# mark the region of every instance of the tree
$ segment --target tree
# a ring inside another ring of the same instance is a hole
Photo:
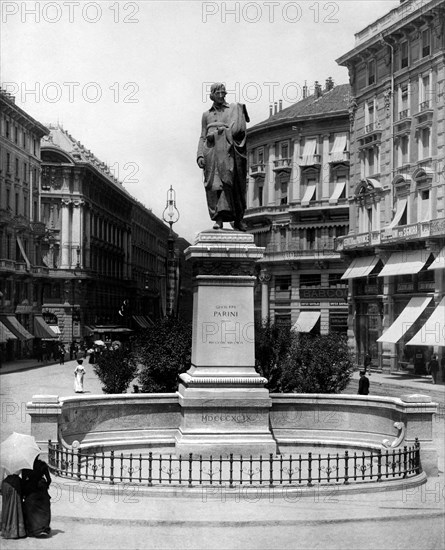
[[[191,324],[179,318],[167,317],[157,322],[155,326],[148,329],[132,341],[133,349],[133,357],[140,367],[138,380],[141,385],[142,392],[156,393],[161,392],[173,392],[177,390],[179,374],[188,370],[191,364],[192,329]]]
[[[281,365],[281,391],[286,392],[309,393],[339,393],[347,387],[354,370],[354,358],[348,346],[346,337],[336,333],[331,333],[326,335],[297,334],[293,337],[289,352]]]
[[[103,390],[105,394],[118,393],[125,393],[129,385],[136,375],[138,368],[137,364],[134,360],[129,351],[121,347],[109,350],[105,349],[97,357],[94,371],[101,381]]]
[[[260,374],[268,379],[266,386],[271,392],[278,392],[282,391],[281,384],[282,371],[281,366],[290,348],[292,337],[289,327],[279,326],[268,319],[255,325],[255,365],[256,369]]]

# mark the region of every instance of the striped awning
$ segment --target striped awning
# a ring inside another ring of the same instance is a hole
[[[422,269],[429,258],[431,251],[420,249],[418,250],[409,250],[396,252],[392,253],[387,262],[379,274],[378,277],[412,274],[418,273]]]
[[[406,333],[411,327],[425,309],[432,299],[431,297],[413,297],[393,323],[377,340],[377,342],[397,343]]]
[[[355,258],[346,271],[342,276],[341,279],[349,279],[362,277],[366,277],[371,273],[378,262],[379,258],[375,256],[368,256],[366,257],[361,257]]]
[[[407,345],[420,346],[434,346],[445,347],[445,297],[444,297],[420,330],[417,332],[411,340],[407,342]]]
[[[16,340],[17,338],[1,321],[0,323],[0,343],[3,344],[7,342],[9,340]]]
[[[34,333],[36,338],[47,339],[56,339],[58,335],[54,332],[50,326],[46,323],[42,316],[36,315],[34,318]]]
[[[32,340],[35,337],[25,329],[20,323],[14,315],[5,315],[0,317],[0,321],[19,339],[22,341]]]
[[[428,268],[428,270],[443,269],[445,269],[445,247],[444,247],[435,258],[431,265]]]

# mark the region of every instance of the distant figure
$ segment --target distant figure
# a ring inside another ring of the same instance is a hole
[[[365,354],[364,361],[364,368],[365,372],[367,372],[371,366],[372,360],[371,356],[368,352]]]
[[[210,98],[213,102],[212,108],[202,114],[202,127],[198,145],[197,160],[198,166],[204,170],[204,183],[209,214],[214,223],[213,229],[223,229],[223,222],[232,222],[235,230],[246,231],[247,227],[243,220],[246,207],[247,171],[246,142],[246,124],[249,120],[245,105],[238,103],[229,104],[225,101],[226,91],[224,84],[216,83],[211,85]]]
[[[434,353],[428,365],[428,370],[432,377],[432,381],[435,385],[437,382],[437,376],[439,369],[439,364],[437,358],[437,357]]]
[[[1,528],[2,534],[2,538],[9,539],[16,539],[26,537],[26,532],[23,512],[22,507],[22,481],[18,474],[11,474],[4,478],[1,485],[2,501]]]
[[[360,377],[358,390],[358,394],[361,395],[368,395],[369,393],[369,387],[370,385],[369,380],[366,375],[366,373],[363,369],[361,372],[360,370]]]
[[[74,370],[74,389],[76,393],[83,393],[84,390],[83,385],[84,377],[85,373],[85,369],[83,366],[83,360],[78,358],[77,363],[78,363],[75,369]]]
[[[443,354],[441,360],[441,367],[442,381],[445,382],[445,354]]]
[[[23,494],[24,498],[23,507],[27,536],[37,537],[49,535],[51,530],[50,525],[51,520],[50,497],[48,490],[51,483],[51,479],[47,464],[36,456],[32,470],[28,469],[23,469]]]
[[[62,365],[64,364],[65,358],[65,348],[63,344],[59,347],[59,364]]]

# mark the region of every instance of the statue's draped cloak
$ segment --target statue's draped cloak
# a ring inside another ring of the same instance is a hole
[[[204,158],[205,165],[204,172],[204,182],[210,218],[214,220],[219,219],[226,222],[238,222],[242,220],[246,206],[246,188],[247,168],[246,145],[246,124],[249,120],[245,105],[237,103],[223,105],[221,109],[212,108],[203,114],[202,123],[202,130],[199,142],[197,156]]]

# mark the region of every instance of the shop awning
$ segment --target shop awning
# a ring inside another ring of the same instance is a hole
[[[329,200],[329,204],[337,204],[339,198],[343,192],[344,188],[345,188],[346,182],[344,181],[340,181],[335,184],[335,187],[332,195]]]
[[[397,343],[411,327],[428,305],[432,298],[430,297],[413,297],[391,326],[385,331],[381,337],[377,339],[377,342]]]
[[[61,331],[58,325],[48,325],[50,328],[54,333],[57,337],[61,335]]]
[[[316,182],[310,182],[307,187],[304,195],[302,199],[301,204],[303,206],[308,206],[314,195],[316,187]]]
[[[299,332],[308,333],[313,329],[317,322],[320,317],[320,311],[301,311],[295,324],[293,325],[292,330],[295,332]]]
[[[379,274],[380,277],[385,276],[390,276],[412,274],[418,273],[423,267],[427,261],[430,255],[430,251],[424,250],[407,250],[393,253]]]
[[[140,328],[145,328],[143,329],[149,328],[154,325],[153,324],[149,319],[148,319],[144,316],[137,315],[133,315],[133,318]]]
[[[0,320],[16,337],[22,341],[26,341],[30,340],[35,337],[25,329],[19,322],[15,316],[11,315],[1,316]]]
[[[348,279],[368,276],[374,268],[378,262],[379,258],[375,256],[368,256],[362,257],[355,258],[346,271],[342,276],[341,279]]]
[[[332,150],[331,150],[329,159],[331,163],[332,162],[341,161],[345,159],[343,154],[346,150],[347,146],[347,136],[346,131],[342,133],[336,133]]]
[[[439,253],[438,255],[432,263],[428,268],[428,270],[441,269],[445,269],[445,246]]]
[[[392,228],[398,225],[406,209],[407,205],[407,200],[405,197],[404,199],[400,199],[397,204],[397,207],[396,212],[393,219],[388,226],[388,228]]]
[[[36,315],[34,318],[34,333],[36,338],[49,339],[56,339],[57,335],[45,321],[42,316]]]
[[[0,323],[0,343],[3,344],[7,342],[9,340],[16,340],[17,338],[1,321]]]
[[[17,234],[16,238],[19,248],[27,267],[26,267],[28,272],[31,271],[31,265],[24,248],[23,243],[20,236],[18,235]]]
[[[445,297],[444,297],[424,325],[406,345],[425,346],[436,346],[445,347]]]

